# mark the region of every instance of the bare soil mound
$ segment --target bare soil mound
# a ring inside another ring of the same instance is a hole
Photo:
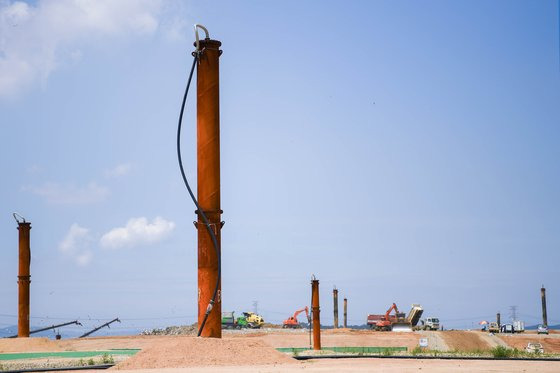
[[[57,351],[62,351],[61,343],[44,338],[33,337],[31,338],[4,338],[0,339],[0,353],[27,352]]]
[[[446,343],[450,350],[469,351],[482,350],[486,350],[490,349],[490,345],[484,340],[479,336],[477,332],[461,331],[446,331],[441,333],[441,335]]]
[[[161,368],[171,368],[216,365],[249,365],[282,364],[296,363],[295,360],[280,352],[260,340],[250,340],[246,341],[239,339],[232,340],[224,339],[201,338],[182,336],[155,341],[131,358],[119,364],[111,369],[138,369]]]

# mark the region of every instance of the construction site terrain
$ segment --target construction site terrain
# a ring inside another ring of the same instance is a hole
[[[382,356],[378,358],[364,358],[358,355],[354,358],[297,360],[287,350],[309,348],[310,336],[308,330],[302,329],[293,330],[266,328],[258,330],[225,330],[222,339],[198,338],[193,335],[149,335],[118,337],[100,337],[60,340],[51,340],[43,338],[0,339],[0,370],[57,365],[62,366],[69,361],[75,365],[80,362],[101,364],[103,356],[109,354],[113,366],[110,370],[133,371],[141,369],[145,372],[235,372],[239,371],[256,372],[297,372],[301,371],[318,372],[364,372],[368,371],[401,372],[423,371],[438,372],[468,371],[473,372],[560,372],[560,362],[554,361],[468,360],[412,359],[400,359],[395,356]],[[412,351],[417,350],[420,339],[427,339],[428,345],[425,351],[440,354],[447,352],[475,352],[488,351],[496,346],[524,349],[530,341],[541,343],[546,354],[560,354],[560,334],[539,335],[533,332],[511,335],[495,335],[478,331],[418,331],[409,333],[381,332],[366,330],[338,329],[321,331],[322,345],[325,350],[331,347],[383,347],[406,348],[405,354],[410,356]],[[79,356],[80,351],[92,355],[86,359],[66,359],[54,356],[23,358],[15,353],[50,352],[66,352]],[[7,360],[7,356],[19,356],[18,360]],[[111,351],[119,352],[112,355]]]

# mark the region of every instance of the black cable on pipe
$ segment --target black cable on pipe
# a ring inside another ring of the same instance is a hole
[[[218,274],[212,298],[209,303],[202,323],[199,325],[198,336],[200,336],[203,330],[209,315],[214,305],[218,292],[221,275],[221,265],[220,250],[216,236],[203,210],[200,206],[188,182],[184,169],[182,161],[180,142],[182,123],[183,116],[187,98],[192,78],[198,59],[198,51],[193,53],[194,58],[183,98],[178,122],[177,139],[177,153],[179,165],[183,181],[193,202],[195,205],[212,240],[214,248],[216,252],[218,261]]]

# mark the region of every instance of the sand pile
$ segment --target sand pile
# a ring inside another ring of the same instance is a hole
[[[111,369],[139,369],[185,367],[216,365],[252,365],[296,363],[296,361],[284,354],[277,351],[262,341],[256,340],[198,338],[194,337],[178,336],[155,341],[131,358],[119,364]]]

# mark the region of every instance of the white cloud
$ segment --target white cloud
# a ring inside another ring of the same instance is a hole
[[[159,19],[162,8],[162,0],[59,0],[55,1],[39,0],[35,6],[21,1],[0,0],[0,97],[15,97],[35,81],[45,82],[51,72],[67,61],[76,61],[82,54],[78,47],[92,40],[102,39],[105,41],[115,37],[139,36],[153,34],[159,27]]]
[[[76,263],[81,266],[85,266],[90,263],[93,258],[93,254],[91,250],[86,250],[75,256],[75,258],[74,258]]]
[[[106,199],[109,194],[109,189],[92,182],[85,186],[80,187],[73,185],[63,185],[56,183],[47,183],[39,187],[23,187],[24,190],[29,191],[46,199],[47,202],[54,204],[70,204],[74,205],[79,204],[88,204],[100,202]]]
[[[59,244],[59,251],[76,262],[79,266],[85,266],[90,263],[93,257],[92,251],[90,248],[93,241],[88,229],[80,226],[76,223],[73,223],[63,240]]]
[[[164,219],[160,217],[156,217],[151,224],[146,217],[143,217],[130,219],[125,226],[112,229],[101,237],[100,244],[103,248],[114,249],[125,247],[129,247],[152,244],[160,241],[167,237],[172,232],[175,227],[175,223]]]
[[[109,178],[117,178],[123,176],[124,176],[130,172],[132,167],[131,164],[127,163],[123,163],[116,166],[112,169],[106,170],[105,172],[105,176]]]

